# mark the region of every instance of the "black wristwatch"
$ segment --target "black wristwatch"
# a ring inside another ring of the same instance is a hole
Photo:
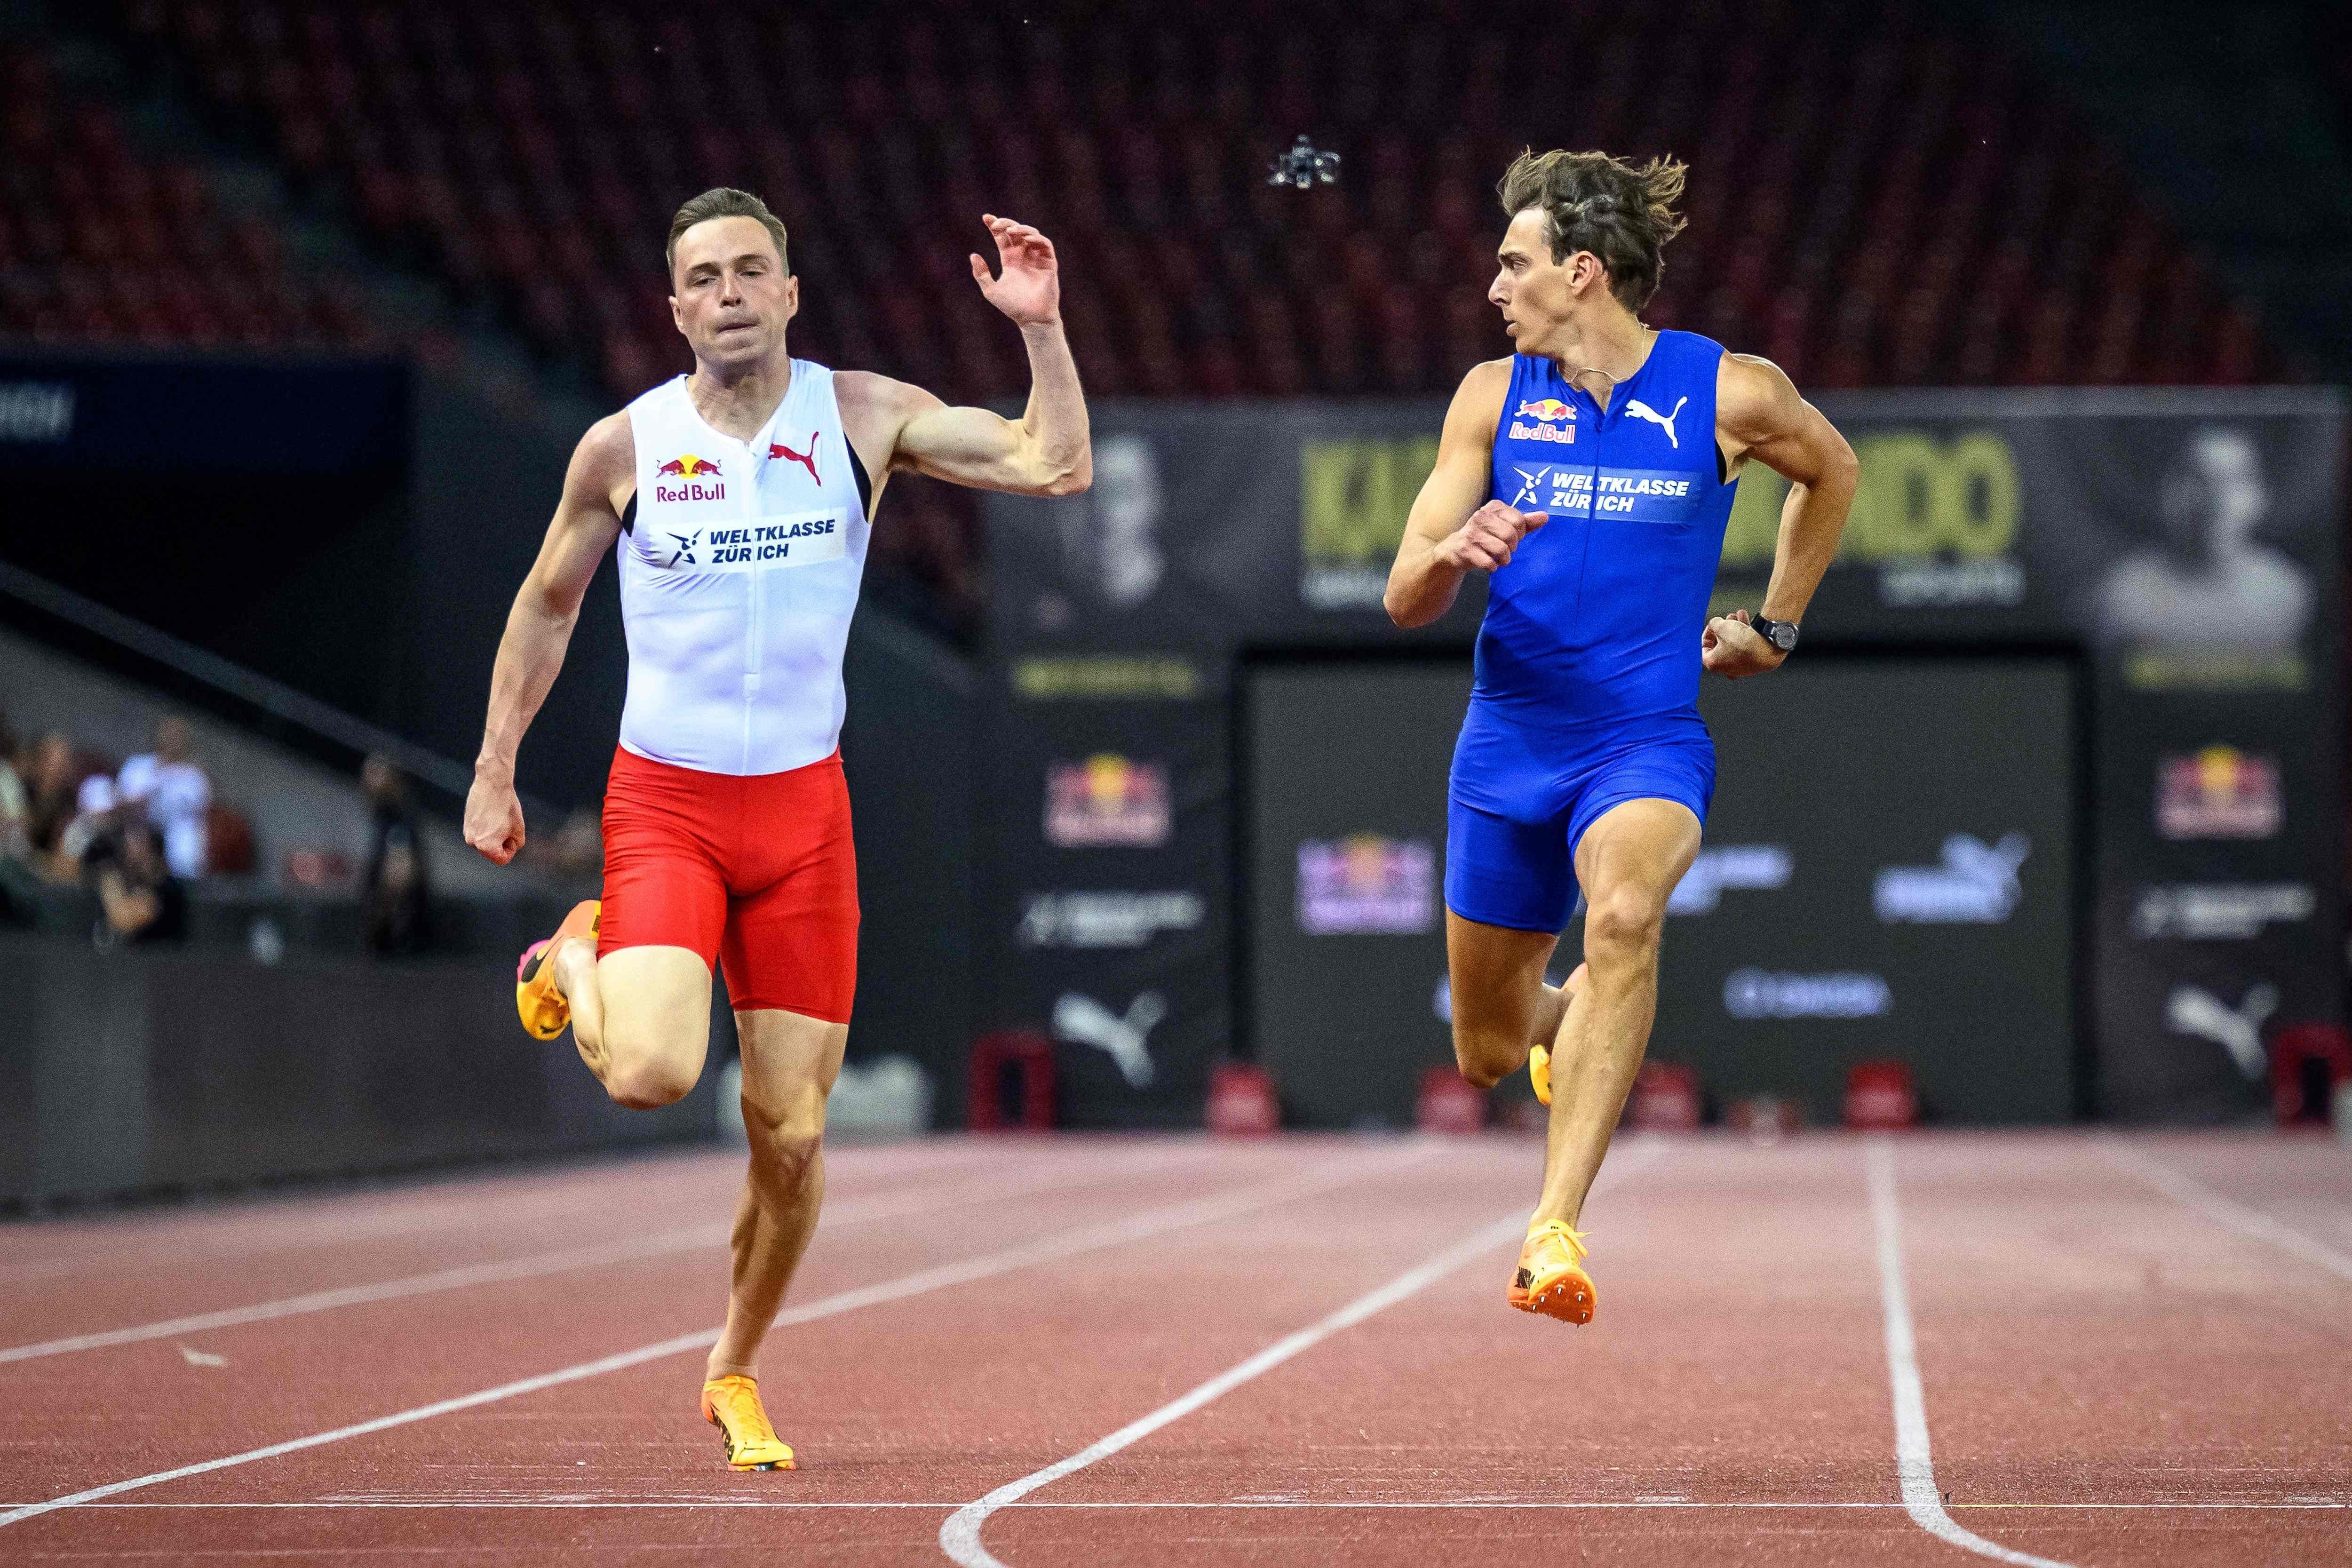
[[[1751,617],[1749,625],[1785,657],[1791,652],[1797,645],[1800,630],[1799,623],[1789,621],[1775,621],[1758,615]]]

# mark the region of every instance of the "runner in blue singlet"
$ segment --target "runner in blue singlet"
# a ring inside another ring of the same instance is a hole
[[[1775,669],[1795,645],[1797,624],[1835,550],[1859,469],[1846,443],[1776,367],[1690,333],[1650,330],[1636,315],[1658,285],[1685,166],[1664,159],[1640,167],[1599,153],[1523,154],[1501,182],[1507,227],[1489,299],[1501,309],[1517,354],[1472,370],[1448,412],[1436,466],[1416,502],[1389,583],[1387,607],[1400,626],[1420,626],[1445,613],[1468,571],[1492,574],[1473,691],[1451,773],[1446,888],[1454,1037],[1461,1072],[1484,1088],[1527,1064],[1551,1113],[1545,1184],[1508,1298],[1514,1307],[1588,1322],[1597,1302],[1578,1218],[1648,1042],[1665,900],[1695,858],[1716,779],[1714,747],[1695,705],[1702,668],[1735,678]],[[1790,480],[1773,574],[1759,614],[1706,615],[1738,471],[1752,457]],[[1580,887],[1587,905],[1583,963],[1559,990],[1542,980]]]

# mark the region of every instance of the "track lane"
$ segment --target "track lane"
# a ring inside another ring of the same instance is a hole
[[[170,1342],[131,1346],[96,1356],[54,1358],[0,1368],[0,1454],[8,1455],[5,1491],[56,1496],[90,1484],[257,1447],[637,1345],[710,1330],[723,1312],[727,1275],[716,1254],[651,1258],[572,1275],[517,1281],[217,1331],[202,1341],[226,1366],[190,1365]],[[1099,1220],[1107,1208],[1141,1208],[1200,1198],[1335,1153],[1297,1149],[1286,1162],[1252,1156],[1175,1169],[1111,1170],[1129,1154],[1108,1145],[1096,1156],[1097,1179],[956,1215],[952,1227],[927,1226],[923,1255],[934,1262],[977,1255]],[[908,1220],[819,1234],[795,1289],[795,1301],[907,1274]],[[151,1417],[137,1456],[150,1462],[125,1468],[117,1436],[88,1416],[91,1408],[139,1408]]]
[[[1434,1194],[1397,1160],[1418,1152],[1392,1142],[1339,1156],[1360,1169],[1349,1183],[1122,1247],[1100,1247],[897,1307],[803,1324],[777,1336],[767,1367],[771,1407],[807,1463],[793,1476],[731,1476],[716,1461],[717,1440],[691,1416],[693,1367],[651,1363],[320,1449],[170,1484],[172,1496],[217,1500],[385,1496],[358,1479],[381,1477],[411,1491],[423,1479],[439,1500],[594,1497],[613,1502],[787,1495],[804,1500],[927,1502],[945,1482],[950,1497],[977,1495],[1037,1451],[1049,1457],[1100,1430],[1105,1416],[1159,1403],[1171,1379],[1210,1373],[1297,1322],[1301,1303],[1323,1303],[1358,1279],[1372,1284],[1431,1237],[1457,1235],[1465,1213],[1459,1195]],[[25,1522],[23,1543],[130,1544],[164,1528],[192,1546],[245,1540],[296,1553],[348,1537],[349,1521],[324,1511],[153,1516],[127,1510],[50,1515]],[[905,1520],[877,1525],[862,1507],[793,1517],[795,1556],[839,1548],[856,1561],[889,1561],[898,1545],[934,1561],[940,1510],[892,1510]],[[662,1516],[657,1538],[675,1546],[774,1542],[749,1510],[688,1510]],[[606,1510],[565,1524],[566,1561],[620,1559],[650,1526],[645,1510]],[[535,1513],[514,1510],[467,1519],[465,1538],[529,1561],[546,1527]],[[366,1521],[371,1540],[426,1542],[449,1528],[446,1517],[387,1511]],[[1472,1189],[1484,1206],[1532,1179],[1526,1149],[1509,1150],[1507,1188],[1490,1157]],[[1360,1227],[1368,1213],[1384,1215],[1391,1228],[1337,1261],[1318,1250],[1335,1227]],[[1098,1212],[1135,1206],[1108,1193]]]
[[[336,1347],[320,1340],[289,1343],[293,1330],[319,1325],[316,1320],[254,1326],[242,1333],[275,1332],[252,1383],[278,1394],[265,1414],[276,1436],[228,1456],[236,1467],[220,1478],[231,1485],[276,1462],[275,1448],[290,1437],[296,1450],[322,1442],[338,1444],[371,1436],[371,1421],[319,1433],[313,1407],[394,1409],[388,1425],[413,1428],[430,1451],[448,1440],[438,1420],[473,1403],[488,1402],[489,1426],[532,1419],[526,1394],[585,1378],[586,1388],[614,1373],[654,1362],[667,1396],[652,1403],[674,1461],[679,1431],[709,1436],[690,1417],[697,1369],[679,1358],[709,1343],[722,1282],[698,1269],[699,1290],[688,1289],[683,1274],[663,1279],[656,1266],[644,1292],[607,1296],[608,1311],[558,1319],[541,1313],[484,1318],[481,1302],[440,1299],[398,1303],[401,1342],[420,1347],[447,1343],[457,1353],[418,1373],[402,1368],[351,1384],[331,1379],[293,1380],[282,1369]],[[817,1299],[829,1281],[810,1284],[781,1321],[825,1320],[934,1289],[1131,1242],[1135,1228],[1213,1227],[1237,1215],[1347,1184],[1422,1152],[1394,1143],[1377,1148],[1295,1146],[1272,1159],[1250,1151],[1193,1174],[1148,1173],[1125,1184],[1105,1179],[1082,1193],[1013,1205],[992,1220],[1011,1244],[990,1248],[980,1240],[981,1224],[924,1230],[919,1249],[887,1235],[870,1239],[860,1268],[868,1282]],[[236,1446],[230,1433],[243,1414],[241,1436],[262,1426],[253,1413],[216,1400],[200,1447],[215,1457]],[[577,1356],[537,1378],[484,1392],[477,1367],[546,1368],[564,1352]],[[174,1484],[167,1464],[139,1479],[140,1487]],[[325,1475],[341,1474],[352,1455],[326,1455]],[[86,1501],[115,1493],[102,1487],[66,1495]],[[652,1339],[644,1331],[666,1318],[671,1333]],[[288,1434],[288,1403],[298,1402],[300,1418]],[[440,1315],[452,1312],[447,1341],[436,1334]],[[691,1469],[725,1471],[700,1456]],[[536,1473],[545,1465],[542,1455],[526,1461]],[[185,1461],[201,1467],[218,1462],[198,1456]],[[1272,1169],[1263,1180],[1236,1179]],[[926,1266],[907,1273],[910,1257]],[[70,1509],[42,1519],[70,1519]],[[486,1322],[505,1331],[485,1336]],[[355,1309],[352,1318],[384,1309]]]
[[[524,1279],[567,1273],[681,1253],[709,1252],[728,1246],[731,1221],[720,1218],[635,1236],[625,1220],[603,1226],[604,1239],[567,1247],[499,1256],[415,1274],[370,1277],[352,1284],[259,1300],[191,1315],[0,1348],[0,1365],[164,1339],[175,1340],[252,1322]],[[1199,1149],[1150,1148],[1086,1169],[1065,1163],[1037,1163],[1012,1180],[966,1179],[940,1185],[919,1184],[861,1195],[829,1195],[820,1228],[911,1218],[975,1205],[1003,1203],[1140,1169],[1164,1168],[1202,1158]]]
[[[2352,1501],[2343,1455],[2352,1451],[2352,1284],[2261,1241],[2214,1224],[2074,1138],[2023,1135],[1898,1142],[1918,1344],[1940,1481],[1963,1524],[2023,1551],[2110,1568],[2190,1562],[2257,1562],[2286,1567],[2352,1560],[2352,1513],[2343,1509],[2266,1505]],[[2238,1508],[2172,1509],[2089,1505],[2233,1502]],[[1976,1506],[2026,1501],[2062,1507]]]
[[[1710,1142],[1690,1169],[1663,1169],[1595,1208],[1604,1324],[1577,1331],[1509,1314],[1476,1265],[991,1521],[988,1544],[1015,1568],[1066,1563],[1525,1560],[1900,1564],[1979,1562],[1917,1533],[1897,1498],[1858,1149],[1826,1136],[1764,1151]],[[1060,1264],[780,1333],[798,1364],[768,1363],[780,1421],[812,1465],[793,1478],[729,1476],[690,1415],[692,1365],[650,1364],[136,1495],[205,1507],[93,1506],[15,1526],[5,1545],[77,1556],[338,1562],[623,1563],[656,1552],[788,1547],[794,1562],[940,1563],[935,1535],[955,1496],[926,1481],[1000,1482],[1070,1452],[1336,1305],[1377,1263],[1407,1268],[1496,1198],[1531,1190],[1537,1152],[1499,1140],[1264,1222]],[[1906,1245],[1936,1459],[1954,1518],[1973,1532],[2095,1568],[2180,1561],[2338,1562],[2351,1554],[2352,1500],[2272,1502],[2283,1459],[2309,1466],[2347,1450],[2338,1427],[2289,1408],[2247,1475],[2177,1470],[2165,1493],[2050,1423],[2053,1404],[2090,1429],[2135,1424],[2197,1453],[2244,1436],[2242,1410],[2210,1414],[2124,1357],[2084,1400],[2065,1362],[2146,1314],[2116,1283],[2154,1262],[2158,1289],[2198,1300],[2156,1353],[2202,1358],[2189,1383],[2260,1384],[2281,1366],[2266,1341],[2274,1317],[2299,1347],[2344,1320],[2333,1277],[2197,1215],[2070,1140],[1928,1136],[1900,1144]],[[715,1284],[652,1271],[614,1279],[614,1314]],[[404,1318],[363,1337],[413,1357],[451,1354]],[[1949,1359],[1955,1337],[2002,1342],[1983,1368]],[[2025,1275],[2021,1326],[1983,1301]],[[447,1324],[460,1355],[509,1324]],[[1132,1465],[1115,1496],[1080,1490]],[[2009,1399],[1990,1416],[1979,1373]],[[2181,1139],[2163,1157],[2221,1145]],[[0,1436],[0,1473],[23,1452]]]
[[[1458,1561],[1622,1561],[1688,1563],[1936,1562],[1947,1550],[1916,1532],[1896,1500],[1871,1240],[1857,1152],[1845,1140],[1822,1137],[1759,1150],[1712,1138],[1681,1143],[1655,1166],[1597,1197],[1590,1215],[1601,1313],[1584,1330],[1529,1318],[1503,1305],[1510,1248],[1487,1269],[1472,1267],[1054,1489],[1057,1501],[1107,1505],[1098,1512],[1009,1510],[990,1521],[990,1547],[1013,1568],[1052,1568],[1097,1559],[1141,1565],[1341,1561],[1362,1565]],[[1272,1505],[1169,1518],[1117,1504],[1178,1498]]]
[[[731,1150],[610,1162],[554,1175],[446,1183],[426,1189],[239,1205],[140,1219],[89,1222],[77,1247],[0,1271],[8,1346],[105,1332],[280,1298],[611,1241],[616,1235],[674,1230],[728,1218],[741,1180],[743,1155]],[[834,1195],[853,1201],[891,1191],[915,1193],[985,1175],[991,1155],[967,1144],[950,1158],[916,1145],[892,1163],[880,1158],[848,1159],[849,1171],[834,1183]],[[51,1221],[1,1234],[39,1243]]]

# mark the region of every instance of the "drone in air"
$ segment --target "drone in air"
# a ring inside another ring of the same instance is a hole
[[[1336,184],[1341,157],[1339,153],[1316,150],[1307,135],[1299,135],[1291,148],[1276,157],[1271,163],[1267,183],[1274,186],[1290,185],[1299,190],[1307,190],[1318,183],[1328,185]]]

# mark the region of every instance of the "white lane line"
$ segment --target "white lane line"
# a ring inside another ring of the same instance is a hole
[[[1014,1247],[936,1267],[783,1310],[773,1321],[774,1328],[792,1326],[1137,1241],[1177,1229],[1206,1224],[1321,1193],[1431,1155],[1437,1145],[1423,1142],[1371,1158],[1359,1156],[1328,1164],[1306,1175],[1277,1178],[1218,1195],[1144,1212],[1121,1220],[1073,1228]],[[720,1331],[709,1329],[328,1431],[107,1484],[0,1512],[0,1527],[138,1489],[336,1443],[700,1350],[716,1343]]]
[[[1591,1500],[1537,1500],[1044,1501],[1023,1500],[1004,1505],[1003,1510],[1893,1510],[1906,1506],[1893,1501]],[[82,1505],[88,1510],[707,1510],[740,1509],[868,1510],[913,1510],[947,1512],[962,1506],[953,1501],[773,1500],[751,1498],[712,1498],[674,1500],[429,1500],[399,1501],[169,1501],[98,1502]],[[2000,1501],[1949,1505],[1976,1510],[2084,1511],[2287,1511],[2352,1510],[2352,1502],[2194,1502],[2126,1503]]]
[[[2002,1547],[1960,1527],[1946,1511],[1935,1477],[1905,1269],[1894,1158],[1886,1133],[1872,1134],[1865,1150],[1865,1164],[1876,1246],[1896,1442],[1896,1460],[1904,1505],[1914,1522],[1932,1535],[1969,1552],[2025,1568],[2073,1568],[2069,1564]]]
[[[1007,1568],[981,1543],[987,1518],[1041,1488],[1122,1450],[1315,1345],[1404,1300],[1508,1241],[1524,1238],[1528,1224],[1523,1214],[1516,1212],[1495,1220],[1450,1248],[1307,1327],[1285,1337],[1182,1395],[1071,1456],[999,1488],[957,1510],[940,1527],[940,1544],[948,1557],[964,1568]],[[1634,1158],[1615,1167],[1621,1175],[1655,1157],[1659,1145],[1646,1142],[1632,1152]]]
[[[716,1222],[628,1241],[563,1249],[310,1293],[159,1321],[0,1349],[0,1364],[153,1340],[364,1304],[539,1277],[725,1246],[730,1239],[730,1223]],[[1080,1174],[1067,1168],[1028,1180],[980,1190],[958,1185],[896,1196],[885,1194],[842,1204],[822,1215],[821,1230],[1068,1188],[1090,1185],[1109,1175],[1155,1168],[1206,1153],[1160,1151],[1141,1157],[1113,1162]]]
[[[2105,1159],[2136,1174],[2172,1198],[2227,1229],[2271,1245],[2352,1283],[2352,1257],[2301,1233],[2263,1213],[2229,1198],[2149,1155],[2110,1138],[2099,1138],[2092,1145]]]

